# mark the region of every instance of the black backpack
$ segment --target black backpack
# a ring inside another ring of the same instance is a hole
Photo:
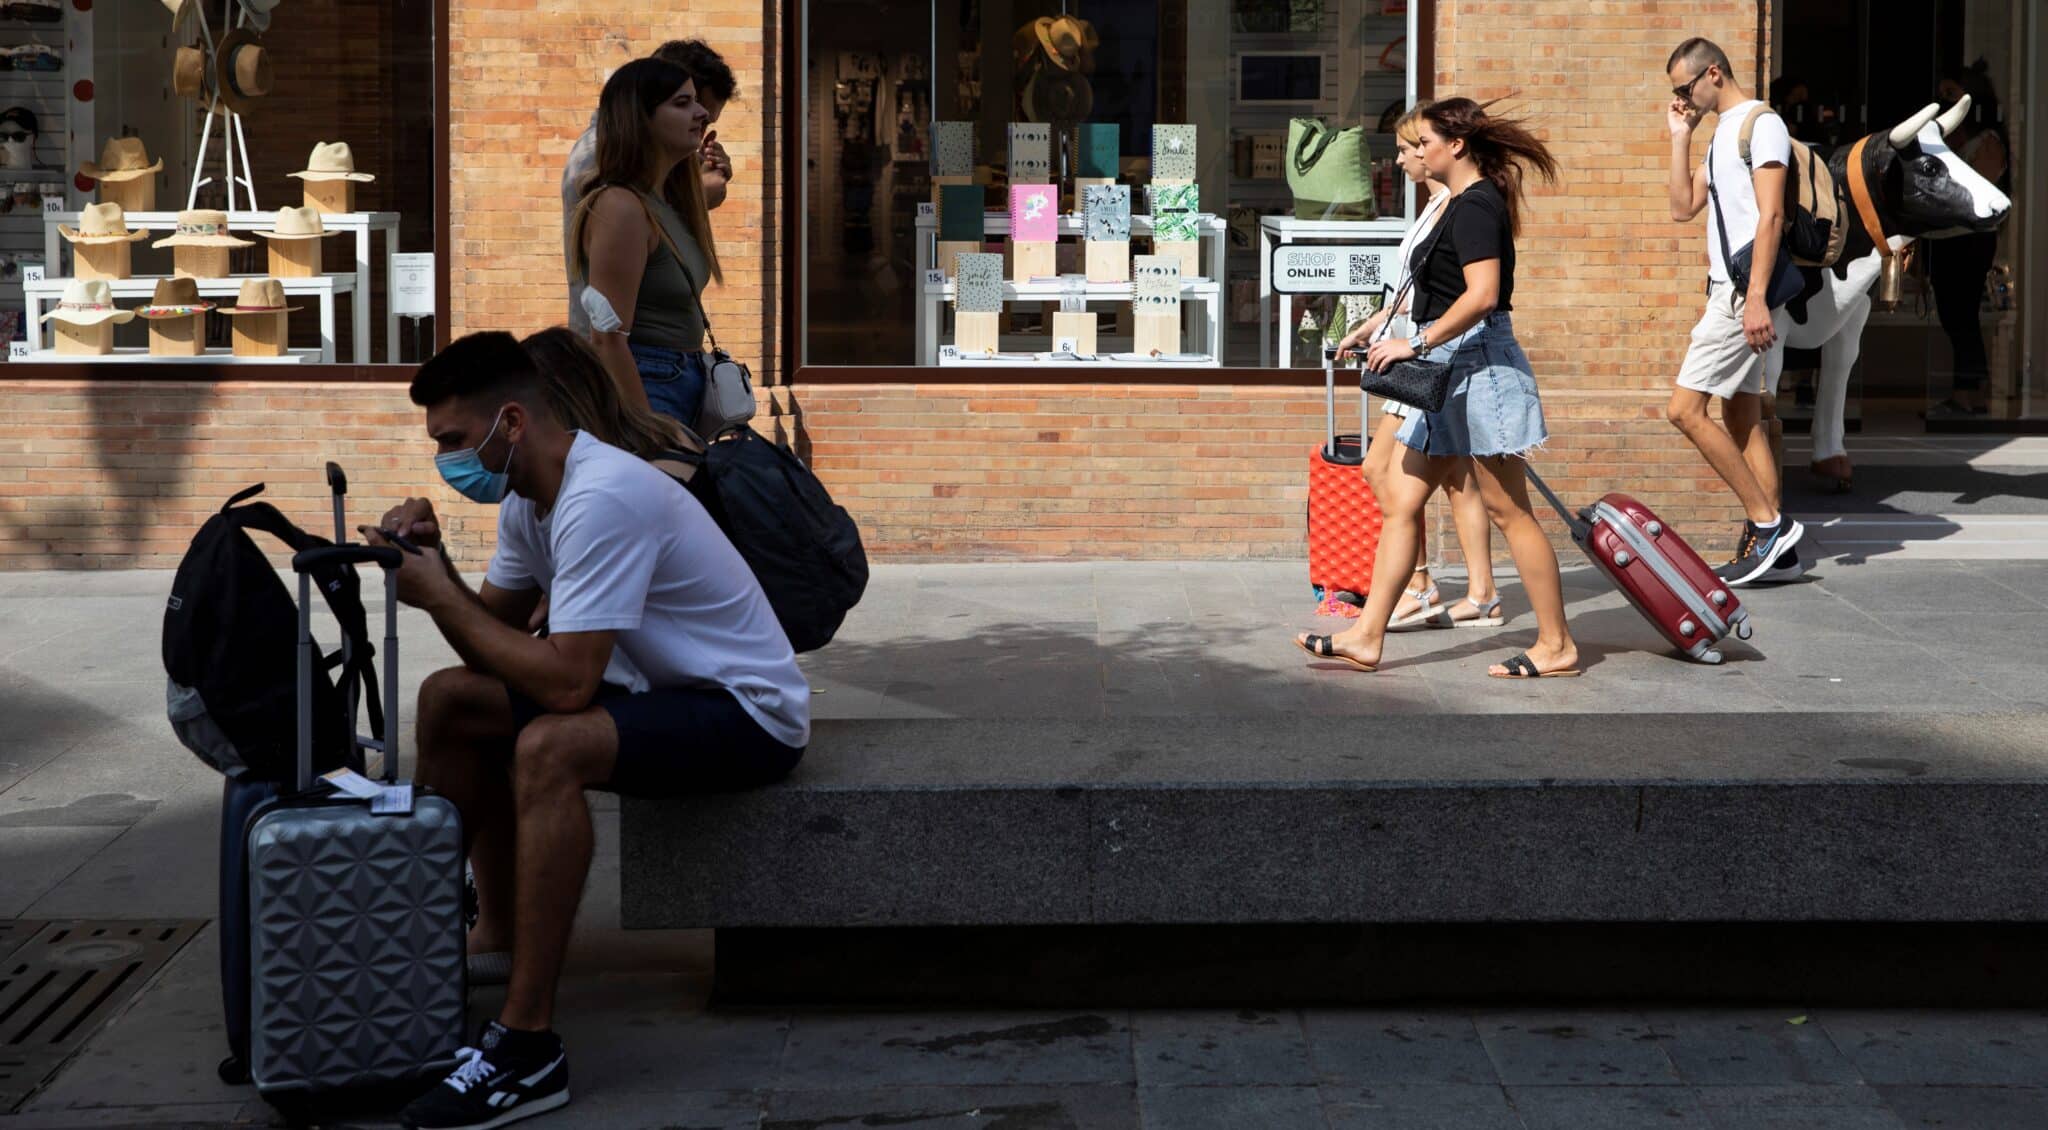
[[[655,462],[684,462],[698,469],[684,485],[704,506],[754,572],[794,650],[800,654],[826,645],[863,594],[870,573],[858,528],[848,511],[834,503],[821,481],[789,450],[743,425],[708,445],[704,453],[669,452]]]
[[[261,482],[234,495],[196,534],[176,573],[164,620],[161,649],[168,679],[167,712],[179,739],[204,761],[230,777],[290,783],[295,777],[297,718],[297,606],[292,593],[246,531],[267,531],[295,552],[332,543],[300,530],[268,503],[238,505],[264,490]],[[352,565],[332,565],[314,569],[313,579],[349,640],[345,665],[342,650],[327,656],[313,677],[314,769],[319,774],[345,765],[359,770],[342,688],[359,679],[373,733],[381,737],[384,724],[358,576]],[[342,666],[340,688],[329,673]]]

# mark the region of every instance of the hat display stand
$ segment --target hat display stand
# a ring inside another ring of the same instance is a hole
[[[82,325],[58,321],[52,323],[54,338],[54,350],[57,354],[71,356],[104,356],[112,353],[113,324],[106,322],[89,325]]]
[[[242,314],[231,319],[233,355],[240,357],[284,357],[287,352],[287,314],[283,312],[276,313]]]
[[[124,181],[99,181],[98,186],[98,198],[100,202],[119,204],[125,212],[133,213],[155,211],[157,204],[156,180],[152,175]]]
[[[73,246],[75,278],[94,280],[125,280],[132,277],[132,243],[127,241],[107,243],[78,243]]]
[[[269,239],[269,275],[279,278],[312,278],[322,275],[322,239]]]
[[[231,273],[230,258],[231,248],[219,246],[180,246],[173,249],[174,259],[173,278],[212,279],[229,277]]]
[[[204,315],[199,313],[184,316],[152,319],[148,321],[149,355],[159,357],[196,357],[205,354]]]
[[[353,181],[339,180],[320,181],[308,180],[304,182],[303,204],[325,214],[346,214],[356,212],[356,185]]]

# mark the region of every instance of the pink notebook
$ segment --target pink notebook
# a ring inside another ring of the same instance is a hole
[[[1058,238],[1058,196],[1054,186],[1047,184],[1015,184],[1010,187],[1011,237],[1014,241],[1056,242]]]

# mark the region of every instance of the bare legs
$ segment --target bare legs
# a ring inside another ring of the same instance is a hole
[[[1458,462],[1443,481],[1468,574],[1467,597],[1482,607],[1493,599],[1495,591],[1491,566],[1490,523],[1481,495],[1472,483],[1469,469]],[[1362,471],[1385,511],[1390,477],[1398,473],[1401,453],[1409,450],[1396,439],[1403,418],[1383,414],[1368,447]],[[1426,593],[1433,582],[1423,544],[1418,520],[1412,575],[1407,579],[1406,592]],[[1393,613],[1397,618],[1419,610],[1420,604],[1404,592]],[[1383,529],[1380,555],[1388,553]],[[1382,584],[1376,574],[1374,581],[1375,590]]]
[[[1540,673],[1568,669],[1577,665],[1578,655],[1566,621],[1559,566],[1554,550],[1532,511],[1526,485],[1525,462],[1521,457],[1487,457],[1468,460],[1489,516],[1504,535],[1538,624],[1538,641],[1525,652]],[[1489,669],[1489,674],[1502,675],[1510,673],[1498,663]]]
[[[1726,426],[1712,419],[1708,412],[1709,394],[1682,387],[1675,388],[1666,413],[1670,420],[1704,456],[1712,468],[1733,489],[1751,522],[1762,524],[1776,520],[1777,473],[1771,457],[1768,433],[1759,427],[1760,399],[1756,394],[1738,394],[1724,403],[1723,414]]]

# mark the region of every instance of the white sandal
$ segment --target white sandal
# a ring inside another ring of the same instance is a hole
[[[1430,620],[1430,626],[1438,628],[1490,628],[1503,626],[1505,619],[1502,610],[1502,601],[1497,595],[1484,605],[1475,601],[1467,595],[1459,603],[1472,606],[1480,615],[1460,620],[1452,614],[1457,604],[1442,606],[1440,613]]]
[[[1439,590],[1435,584],[1431,584],[1427,589],[1419,591],[1410,589],[1404,591],[1404,595],[1419,601],[1419,608],[1405,616],[1397,616],[1389,620],[1387,629],[1393,631],[1404,630],[1425,625],[1448,608],[1441,601]]]

